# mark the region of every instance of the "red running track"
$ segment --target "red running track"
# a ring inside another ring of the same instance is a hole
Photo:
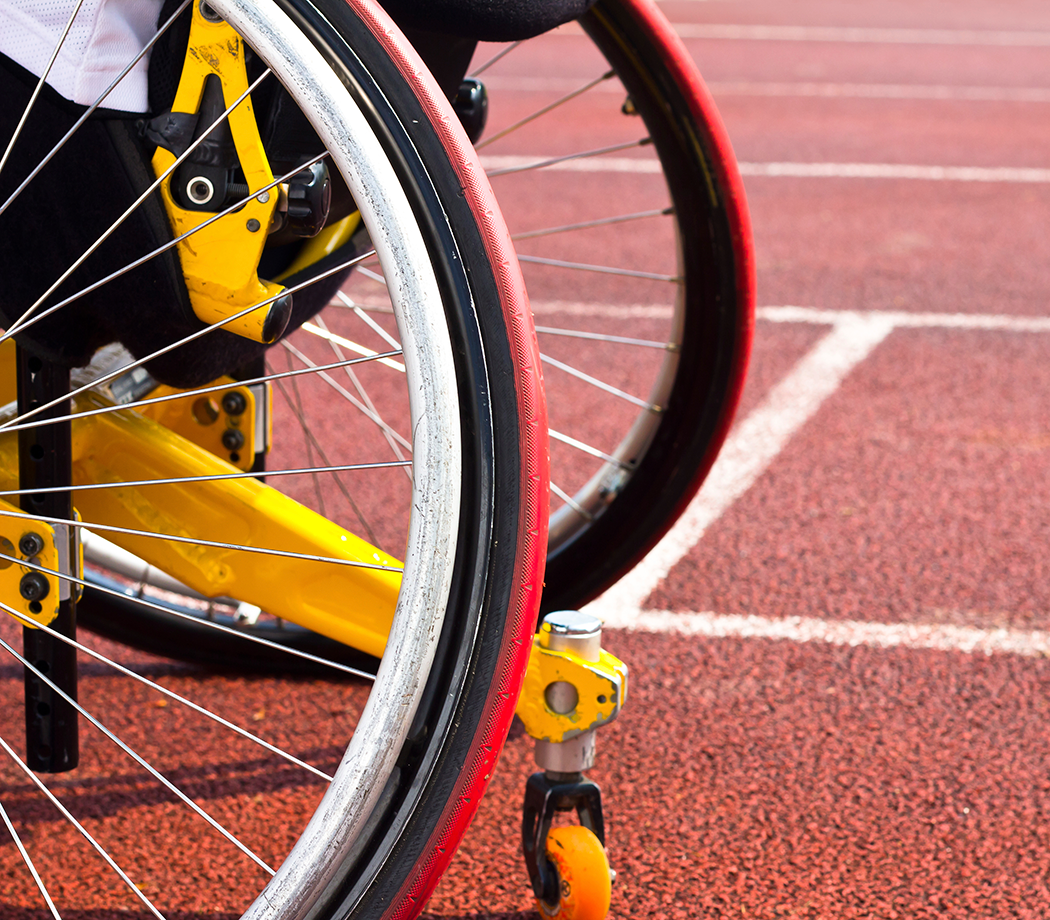
[[[1015,323],[1015,318],[1047,318],[1050,176],[1024,182],[842,177],[756,176],[767,163],[1048,168],[1049,13],[1038,3],[909,4],[670,2],[661,5],[675,24],[722,24],[939,31],[905,41],[835,41],[688,39],[687,43],[715,94],[744,171],[756,236],[759,305],[812,307],[810,313],[760,310],[754,362],[740,417],[755,413],[847,311],[902,313],[794,430],[746,489],[720,511],[662,578],[597,609],[649,629],[609,631],[606,644],[632,665],[632,697],[620,721],[602,733],[596,778],[607,792],[611,859],[618,872],[611,915],[618,918],[739,917],[1048,917],[1050,711],[1047,668],[1050,418],[1049,325]],[[509,742],[492,793],[429,909],[433,918],[532,917],[517,871],[516,822],[521,783],[530,768],[530,740],[521,736]],[[999,47],[965,31],[1030,33]],[[957,313],[991,328],[966,328]]]
[[[595,778],[605,789],[615,918],[1050,917],[1050,730],[1050,586],[1044,554],[1050,532],[1047,462],[1050,457],[1049,173],[1050,11],[1037,2],[982,3],[700,2],[677,0],[662,5],[684,35],[712,35],[710,25],[779,27],[780,32],[686,39],[718,101],[744,170],[756,237],[760,311],[753,366],[735,434],[684,530],[595,608],[610,620],[606,644],[632,668],[631,699],[620,720],[602,732]],[[531,766],[531,741],[512,735],[476,822],[426,911],[431,920],[534,918],[519,849],[520,797]],[[358,684],[217,676],[142,658],[153,678],[178,691],[192,687],[226,713],[329,767],[366,694]],[[177,760],[178,775],[222,817],[247,807],[243,833],[276,859],[321,789],[199,729],[200,745]],[[533,270],[529,283],[540,319],[554,326],[569,311],[614,332],[654,296],[640,281],[588,278],[567,284]],[[67,787],[94,790],[90,819],[118,836],[182,820],[170,800],[144,793],[138,778],[101,754],[93,772],[80,771]],[[589,45],[569,29],[493,70],[493,131],[550,89],[525,87],[519,80],[588,66]],[[628,208],[639,188],[601,176],[554,174],[542,198],[509,180],[497,188],[513,230],[573,217],[574,197],[618,193]],[[60,895],[77,903],[76,920],[137,916],[134,907],[57,826],[31,843],[67,858],[80,881]],[[186,899],[169,901],[173,917],[231,917],[239,886],[258,882],[234,867],[224,843],[197,843],[208,867]],[[122,698],[128,730],[145,749],[180,716],[154,692]],[[596,125],[583,105],[535,145],[500,152],[527,156],[567,152]],[[3,883],[11,903],[37,904],[9,844],[4,846]],[[166,859],[149,855],[133,867],[152,893],[166,893]],[[116,692],[104,671],[88,669],[82,687],[86,699]],[[590,259],[639,256],[597,235]],[[563,416],[583,424],[596,412],[574,398]],[[626,389],[642,367],[625,364],[608,371]],[[14,818],[30,820],[31,802],[15,797]],[[45,916],[36,906],[8,914],[20,920]],[[977,167],[945,178],[928,167]],[[644,255],[661,260],[669,244],[656,241]],[[856,177],[856,165],[881,169],[879,178]],[[20,673],[10,667],[0,678],[16,686]]]

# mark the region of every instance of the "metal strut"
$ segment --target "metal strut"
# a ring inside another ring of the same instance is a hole
[[[23,511],[66,521],[73,519],[72,494],[68,491],[38,493],[33,490],[72,485],[71,404],[68,398],[39,414],[40,419],[66,415],[66,421],[18,430],[20,507]],[[26,667],[25,684],[27,763],[36,772],[63,772],[76,768],[79,758],[77,713],[73,705]],[[17,350],[17,397],[20,415],[70,393],[69,369],[44,360],[19,346]],[[24,658],[72,699],[77,699],[76,648],[37,628],[26,626],[23,632]],[[76,638],[76,590],[69,580],[49,578],[31,570],[22,576],[19,590],[23,601],[36,611],[55,602],[46,595],[58,590],[57,615],[47,625],[68,638]],[[45,543],[30,527],[18,542],[18,554],[36,565]],[[58,548],[59,567],[68,575],[76,561],[75,540],[69,535],[74,528],[62,527],[57,531],[66,546]]]

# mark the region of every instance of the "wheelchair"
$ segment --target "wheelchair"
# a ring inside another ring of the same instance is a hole
[[[234,835],[164,774],[201,729],[168,738],[170,760],[121,747],[150,781],[226,841],[259,881],[254,898],[221,906],[245,917],[412,917],[421,911],[467,828],[508,731],[541,612],[581,604],[611,584],[659,539],[701,483],[727,430],[747,366],[754,288],[746,207],[727,141],[709,97],[654,7],[643,0],[600,0],[579,19],[620,86],[614,117],[645,129],[668,188],[654,215],[616,222],[630,233],[658,221],[673,250],[658,334],[602,336],[600,316],[586,329],[541,327],[544,339],[652,349],[645,396],[595,439],[548,425],[547,398],[558,419],[556,373],[584,379],[538,347],[517,254],[547,235],[529,228],[512,241],[488,182],[542,180],[547,164],[513,173],[497,152],[512,134],[492,125],[480,158],[413,47],[370,0],[210,0],[166,5],[153,60],[161,59],[166,34],[200,52],[166,91],[170,103],[136,120],[72,108],[43,93],[49,117],[16,122],[37,88],[24,78],[3,129],[0,217],[8,289],[2,302],[4,494],[0,495],[0,606],[9,614],[0,641],[23,681],[25,702],[5,723],[3,782],[7,789],[35,788],[73,821],[77,800],[50,792],[38,774],[71,770],[80,762],[76,723],[91,723],[111,744],[110,712],[93,712],[77,698],[78,668],[110,668],[174,706],[194,705],[120,663],[120,647],[226,668],[347,677],[362,698],[335,762],[322,768],[201,706],[193,712],[290,769],[319,772],[327,789],[287,849],[268,859]],[[145,916],[196,909],[193,879],[204,873],[189,846],[181,889],[155,894],[118,869],[128,901]],[[549,466],[547,428],[558,442],[598,462]],[[87,168],[98,144],[113,150],[114,173]],[[493,108],[510,53],[491,66]],[[76,623],[105,638],[101,651],[77,638]],[[553,511],[548,551],[548,487],[562,505]],[[529,271],[559,268],[527,254]],[[529,289],[557,289],[541,273]],[[590,227],[555,228],[560,240]],[[90,838],[100,851],[128,849]],[[21,754],[5,739],[26,737]]]

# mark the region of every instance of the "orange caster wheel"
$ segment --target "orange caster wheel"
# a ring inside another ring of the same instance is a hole
[[[537,907],[543,920],[604,920],[609,910],[611,894],[611,879],[609,863],[603,846],[594,833],[585,827],[575,825],[552,828],[546,839],[546,856],[556,870],[559,882],[559,901],[554,911],[541,899],[537,899]]]

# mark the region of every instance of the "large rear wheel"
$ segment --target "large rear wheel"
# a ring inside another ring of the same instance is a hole
[[[270,452],[262,475],[204,449],[181,429],[159,425],[133,385],[138,379],[127,352],[111,347],[75,379],[73,500],[90,531],[151,561],[170,579],[139,597],[121,572],[96,569],[83,606],[103,632],[113,606],[164,615],[222,637],[220,644],[250,662],[261,636],[222,631],[221,615],[256,617],[263,583],[282,622],[296,619],[300,606],[323,607],[311,591],[341,602],[319,613],[335,632],[359,619],[365,593],[353,572],[380,570],[379,581],[396,574],[388,628],[371,652],[382,656],[374,680],[348,685],[339,717],[321,721],[325,738],[342,731],[344,754],[335,757],[294,709],[268,732],[265,714],[286,711],[290,694],[308,706],[328,692],[315,682],[304,697],[288,685],[253,685],[254,709],[237,715],[234,694],[199,681],[202,706],[183,713],[184,697],[145,676],[151,661],[106,643],[82,653],[102,667],[80,675],[81,721],[95,717],[128,745],[116,748],[109,734],[84,733],[80,766],[61,779],[61,812],[28,801],[37,781],[18,765],[13,747],[0,770],[17,832],[29,841],[25,860],[12,848],[0,895],[10,910],[41,904],[27,864],[31,861],[60,909],[238,912],[248,917],[413,916],[421,909],[471,819],[509,726],[534,624],[544,560],[546,482],[545,417],[535,347],[514,255],[479,166],[448,108],[384,15],[367,0],[214,0],[209,9],[231,24],[306,115],[359,208],[364,229],[356,238],[346,264],[375,250],[373,273],[387,281],[388,311],[364,313],[344,299],[271,348],[259,377],[186,392],[198,424],[240,416],[221,397],[238,383],[272,384],[274,425],[291,433]],[[55,854],[43,841],[78,839],[74,816],[124,875],[103,876],[63,844]],[[216,563],[231,584],[241,575],[244,594],[201,600],[177,588]],[[12,240],[36,226],[20,218],[35,206],[32,183],[0,213],[0,237]],[[1,677],[12,697],[1,733],[10,740],[21,732],[21,674],[16,666]],[[52,138],[37,109],[13,148],[51,149]],[[246,796],[227,778],[250,763],[278,780]],[[138,645],[166,649],[143,619],[108,630]],[[53,302],[5,302],[8,335]],[[45,167],[36,183],[91,165],[70,160],[68,148]],[[375,547],[375,560],[351,558],[339,548],[354,535]],[[8,201],[23,178],[10,160],[0,178],[0,202]],[[179,715],[158,732],[142,695]],[[18,502],[18,466],[7,449],[6,499]],[[14,412],[3,420],[0,436],[11,443],[28,420]],[[64,268],[49,263],[30,266],[42,291]],[[210,509],[235,506],[246,506],[204,533]],[[128,486],[130,464],[168,471]],[[20,626],[12,616],[0,634],[14,655]],[[96,795],[115,776],[130,793]],[[304,551],[286,538],[294,523],[311,549]],[[266,429],[261,395],[256,437]],[[226,720],[247,722],[224,737]],[[45,227],[37,250],[50,251]],[[140,666],[113,672],[123,659]],[[149,371],[153,355],[135,361]]]

